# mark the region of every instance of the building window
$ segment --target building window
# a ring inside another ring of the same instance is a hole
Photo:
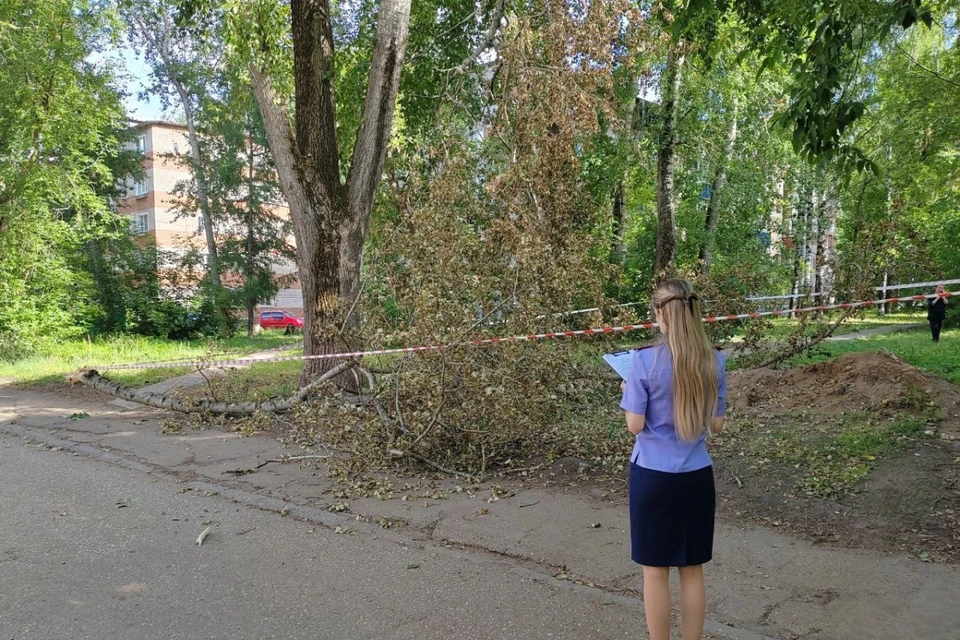
[[[136,151],[142,155],[146,153],[146,135],[140,135],[136,140]]]
[[[134,192],[137,197],[141,197],[147,195],[147,188],[146,184],[144,180],[140,180],[135,183],[134,188]]]
[[[149,218],[147,213],[139,213],[134,215],[132,225],[133,232],[137,234],[145,234],[149,229]]]

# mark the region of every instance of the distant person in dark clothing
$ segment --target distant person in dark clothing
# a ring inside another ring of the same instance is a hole
[[[940,333],[945,319],[946,307],[948,300],[944,295],[945,289],[943,285],[938,285],[935,291],[937,297],[928,299],[928,312],[927,317],[931,328],[933,343],[939,343]]]

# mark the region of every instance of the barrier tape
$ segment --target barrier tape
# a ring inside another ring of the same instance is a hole
[[[496,344],[626,332],[657,327],[656,323],[639,324],[523,335],[500,338],[490,338],[440,345],[409,347],[326,354],[221,360],[182,362],[151,362],[87,367],[98,371],[139,369],[182,368],[212,368],[260,363],[353,358],[383,355],[416,353],[428,351],[440,351],[457,347],[496,345]],[[952,291],[941,294],[932,294],[890,298],[830,305],[822,305],[800,309],[780,310],[704,317],[702,322],[709,323],[811,312],[868,307],[889,303],[925,300],[929,298],[948,298],[958,295]]]

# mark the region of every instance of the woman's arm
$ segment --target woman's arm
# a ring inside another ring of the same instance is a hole
[[[727,392],[726,365],[726,358],[721,354],[719,359],[720,363],[718,374],[718,398],[717,411],[710,428],[712,435],[718,435],[723,430],[725,423]]]
[[[627,427],[631,434],[637,435],[644,429],[648,395],[641,376],[645,376],[645,368],[639,351],[634,354],[633,368],[628,377],[629,378],[620,385],[624,395],[619,406],[625,411]]]
[[[627,430],[634,435],[638,435],[643,430],[645,423],[645,415],[639,415],[628,411],[625,413],[626,417]]]
[[[725,417],[715,417],[712,424],[711,429],[712,434],[716,435],[720,434],[724,427],[725,423]]]

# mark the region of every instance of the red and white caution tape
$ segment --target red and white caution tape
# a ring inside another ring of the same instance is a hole
[[[416,353],[430,351],[441,351],[460,347],[481,346],[559,338],[617,333],[654,328],[656,323],[639,324],[523,335],[500,338],[488,338],[447,344],[324,354],[259,358],[242,358],[225,360],[160,362],[148,362],[88,367],[100,371],[128,369],[189,368],[215,368],[259,363],[354,358],[383,355]],[[938,295],[934,294],[909,296],[809,307],[800,309],[768,311],[705,317],[702,322],[708,323],[842,309],[862,308],[897,302],[918,301],[939,297],[947,298],[958,295],[952,291]]]

